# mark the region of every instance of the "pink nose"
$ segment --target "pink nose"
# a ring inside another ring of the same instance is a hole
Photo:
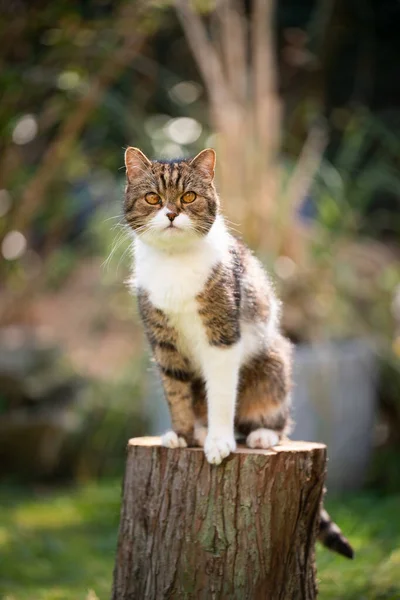
[[[172,224],[173,220],[179,215],[177,213],[172,211],[168,211],[166,214],[168,218],[171,222]]]

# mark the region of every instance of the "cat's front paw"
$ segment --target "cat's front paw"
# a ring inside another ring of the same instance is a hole
[[[233,435],[212,436],[208,434],[205,440],[204,447],[204,451],[208,462],[211,464],[219,465],[222,461],[225,458],[232,452],[234,452],[236,448],[236,443]]]
[[[187,443],[184,437],[180,436],[174,431],[167,431],[161,438],[161,442],[162,446],[169,448],[183,448],[187,447]]]

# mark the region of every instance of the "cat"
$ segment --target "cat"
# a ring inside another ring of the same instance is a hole
[[[219,465],[236,447],[235,434],[243,436],[248,447],[266,449],[274,446],[291,431],[290,407],[292,344],[279,332],[280,306],[271,282],[260,263],[244,243],[231,235],[221,214],[219,198],[214,184],[215,152],[211,149],[204,150],[191,160],[151,161],[138,149],[129,147],[125,153],[127,181],[124,208],[126,222],[133,232],[135,265],[131,285],[138,297],[139,310],[154,358],[158,366],[170,412],[173,429],[162,436],[162,445],[171,448],[201,445],[209,463]],[[332,547],[342,544],[342,553],[352,554],[351,547],[325,512],[321,517],[321,534],[326,544]]]

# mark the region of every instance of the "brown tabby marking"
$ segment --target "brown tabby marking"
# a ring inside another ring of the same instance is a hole
[[[188,382],[192,380],[193,374],[188,360],[177,350],[177,334],[174,328],[170,326],[167,316],[159,309],[154,307],[150,301],[147,293],[142,290],[138,290],[139,309],[152,350],[157,363],[160,369],[164,375],[172,379],[182,382]]]
[[[286,432],[290,410],[288,398],[291,387],[291,344],[281,336],[277,336],[267,352],[254,357],[240,369],[238,396],[237,417],[238,428],[241,432],[245,433],[261,427],[272,429],[280,433]]]
[[[240,368],[236,404],[235,425],[238,432],[247,435],[260,428],[272,429],[282,437],[290,425],[291,344],[276,331],[274,322],[277,305],[272,286],[261,265],[243,243],[232,238],[229,260],[215,266],[203,290],[197,297],[199,311],[210,346],[227,347],[237,343],[241,335],[241,324],[258,327],[271,321],[272,325],[266,349],[247,360]],[[137,149],[128,148],[125,155],[127,170],[127,183],[125,203],[125,219],[137,234],[152,228],[150,222],[161,208],[168,207],[178,214],[185,211],[197,235],[207,235],[219,210],[219,200],[213,184],[215,154],[213,150],[205,150],[191,161],[151,162]],[[152,305],[146,291],[138,289],[139,307],[153,354],[160,371],[165,394],[169,405],[173,429],[178,436],[184,437],[189,445],[195,444],[194,434],[199,425],[207,425],[207,402],[206,383],[195,371],[188,358],[179,351],[178,334],[163,312]],[[348,557],[353,558],[353,549],[326,512],[321,510],[319,537],[325,545]],[[193,204],[183,204],[182,197],[186,191],[196,192],[197,197]],[[160,204],[150,205],[144,197],[149,193],[160,195]]]
[[[263,427],[271,429],[282,435],[287,433],[291,424],[290,415],[290,404],[287,400],[291,387],[290,359],[291,351],[290,343],[284,337],[278,337],[274,346],[266,353],[258,355],[241,367],[239,375],[239,381],[235,425],[238,432],[247,436],[250,432]],[[197,377],[192,383],[193,405],[196,418],[202,425],[207,425],[207,411],[205,382]]]
[[[202,172],[193,168],[188,160],[182,160],[178,162],[165,162],[157,161],[144,163],[139,175],[132,182],[128,181],[126,189],[124,209],[127,223],[135,230],[142,229],[153,216],[166,205],[178,214],[184,212],[189,216],[195,228],[200,234],[205,235],[209,230],[214,221],[218,211],[219,201],[213,183],[207,180]],[[162,204],[153,206],[147,203],[145,199],[146,194],[153,192],[161,197]],[[182,195],[188,191],[194,191],[197,195],[196,201],[190,204],[184,204],[181,200]]]
[[[256,319],[264,319],[269,313],[269,299],[271,292],[268,281],[262,278],[259,286],[242,285],[249,276],[261,268],[245,246],[231,249],[232,266],[219,264],[214,269],[202,293],[198,296],[199,312],[205,326],[210,345],[227,346],[234,344],[240,339],[240,316],[252,322]],[[286,433],[290,423],[290,405],[288,400],[291,376],[291,345],[284,337],[277,336],[268,351],[254,357],[240,368],[235,424],[238,431],[245,435],[258,428],[265,427],[276,431],[281,434]],[[179,352],[176,332],[163,312],[152,305],[146,292],[138,290],[140,312],[155,359],[161,372],[165,393],[170,409],[175,431],[189,439],[195,418],[203,424],[207,425],[207,406],[205,384],[194,372],[188,359]]]
[[[194,430],[195,416],[193,408],[192,392],[190,382],[183,382],[167,375],[163,370],[161,376],[164,390],[170,411],[173,430],[177,433],[178,436],[183,437],[189,445],[194,445]]]
[[[207,425],[207,399],[205,381],[201,378],[195,378],[192,382],[192,386],[191,386],[193,398],[193,406],[195,414],[196,419],[203,425]]]
[[[354,558],[354,551],[347,539],[345,538],[340,529],[333,521],[325,509],[321,509],[318,537],[319,541],[328,548],[339,553],[348,558]]]
[[[241,318],[249,323],[258,320],[266,322],[269,318],[270,314],[270,299],[273,292],[272,286],[259,262],[241,240],[235,240],[236,244],[232,251],[234,268],[240,281],[241,297]]]
[[[169,325],[168,319],[164,313],[152,305],[146,292],[142,290],[138,290],[139,309],[152,350],[153,355],[160,370],[165,395],[170,409],[172,424],[175,432],[186,439],[188,443],[193,443],[192,435],[194,426],[194,417],[191,384],[194,377],[188,361],[177,349],[177,335],[175,329]]]
[[[132,228],[140,231],[164,205],[179,213],[185,211],[198,232],[204,235],[208,232],[219,209],[219,202],[209,170],[204,170],[204,153],[200,162],[183,160],[174,162],[150,161],[138,151],[132,151],[130,169],[126,191],[125,208],[126,219]],[[197,297],[199,311],[210,346],[229,347],[240,340],[240,321],[255,324],[268,321],[271,310],[271,300],[274,296],[272,287],[261,265],[244,244],[232,238],[228,261],[215,266],[203,290]],[[194,417],[205,424],[207,420],[207,407],[205,383],[195,373],[187,357],[179,351],[177,333],[164,313],[152,305],[146,292],[138,289],[140,311],[155,360],[161,373],[165,393],[170,409],[174,430],[189,437],[194,424]],[[268,427],[280,433],[285,432],[289,419],[290,362],[291,358],[290,344],[278,334],[269,349],[254,357],[240,368],[236,415],[236,428],[243,433],[262,427]],[[198,195],[194,203],[184,204],[180,198],[187,191],[193,191]],[[161,204],[155,206],[147,203],[145,197],[149,192],[160,195]]]
[[[198,295],[197,299],[200,307],[199,312],[206,330],[208,340],[211,346],[228,346],[237,342],[240,338],[240,328],[239,324],[240,312],[240,281],[236,271],[231,269],[227,266],[220,263],[213,270],[207,282],[203,291]]]

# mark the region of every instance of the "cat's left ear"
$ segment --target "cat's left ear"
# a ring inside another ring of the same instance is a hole
[[[210,181],[214,180],[214,175],[216,158],[216,154],[214,150],[209,148],[202,151],[194,158],[191,160],[190,165],[197,170],[201,171],[201,173],[207,176]]]
[[[125,163],[127,176],[128,180],[132,183],[136,179],[143,175],[143,171],[144,172],[150,168],[152,164],[148,158],[137,148],[132,147],[128,147],[125,153]]]

